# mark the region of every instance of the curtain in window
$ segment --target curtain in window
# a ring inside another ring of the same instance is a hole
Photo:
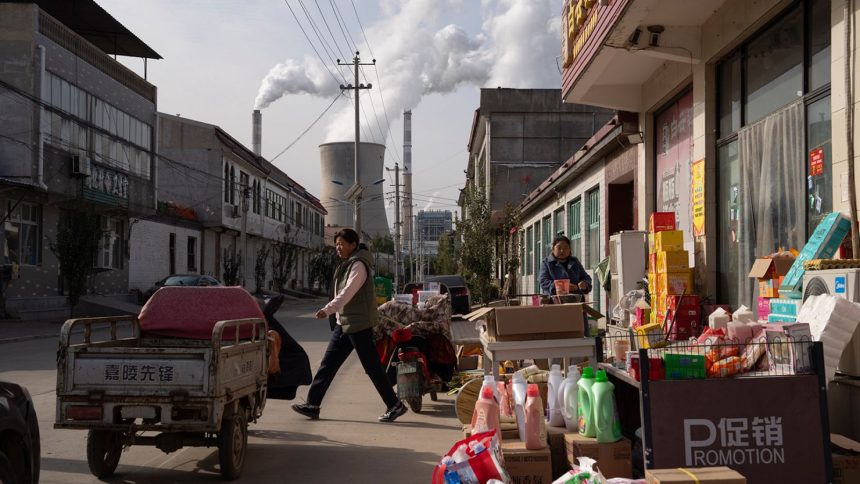
[[[746,276],[756,256],[769,254],[781,248],[801,248],[805,238],[804,210],[804,194],[805,161],[804,152],[804,104],[798,101],[743,129],[738,131],[740,172],[740,185],[738,193],[738,265],[737,284],[740,300],[750,306],[755,302],[755,280]]]

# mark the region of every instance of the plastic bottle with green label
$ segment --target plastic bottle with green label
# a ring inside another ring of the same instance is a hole
[[[600,369],[597,373],[596,377],[592,386],[591,391],[593,398],[592,402],[594,409],[594,421],[596,433],[596,438],[598,443],[608,443],[615,442],[621,439],[621,428],[614,396],[614,386],[608,379],[605,370]]]
[[[582,375],[577,384],[579,386],[577,411],[578,415],[578,421],[579,433],[586,437],[596,437],[596,431],[594,421],[593,397],[592,388],[595,382],[593,367],[587,367],[583,369]]]

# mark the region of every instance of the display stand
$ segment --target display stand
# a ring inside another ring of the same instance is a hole
[[[594,367],[598,364],[598,355],[602,355],[602,338],[547,339],[541,340],[493,342],[488,340],[486,333],[481,333],[480,340],[487,360],[484,366],[485,375],[491,372],[497,380],[499,376],[497,361],[543,358],[564,358],[589,357]]]
[[[743,474],[749,483],[794,482],[832,482],[828,413],[822,342],[809,343],[809,355],[814,373],[793,375],[741,376],[730,378],[649,381],[648,350],[640,349],[641,380],[638,384],[646,469],[726,465]],[[635,380],[619,379],[620,371],[615,370],[613,379],[623,385],[635,385]]]

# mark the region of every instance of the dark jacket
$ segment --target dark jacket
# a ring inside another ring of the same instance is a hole
[[[582,281],[586,282],[588,286],[582,293],[590,293],[592,286],[592,281],[590,276],[586,272],[579,260],[575,257],[571,256],[567,259],[566,263],[562,263],[553,256],[551,254],[542,261],[539,274],[541,292],[546,295],[555,295],[555,290],[554,281],[558,279],[569,279],[571,284],[570,293],[575,294],[580,291],[573,286]]]
[[[361,244],[352,255],[337,268],[334,277],[334,290],[336,295],[345,287],[351,266],[357,263],[364,264],[367,274],[367,278],[359,290],[352,299],[347,302],[340,314],[340,322],[344,334],[356,333],[363,330],[371,328],[377,323],[378,318],[375,291],[373,283],[373,261],[370,251]]]

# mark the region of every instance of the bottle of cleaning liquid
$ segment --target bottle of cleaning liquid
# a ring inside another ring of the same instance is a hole
[[[578,428],[578,417],[577,413],[578,403],[578,390],[579,388],[577,384],[580,378],[579,368],[575,365],[571,365],[568,370],[567,376],[563,382],[560,391],[562,406],[562,414],[565,426],[568,431],[576,431]]]
[[[509,393],[508,388],[505,383],[501,381],[497,383],[497,390],[500,396],[499,400],[500,416],[511,417],[513,416],[513,410],[511,404],[511,397]]]
[[[555,427],[564,427],[564,421],[562,413],[561,393],[560,391],[564,378],[559,364],[552,364],[548,379],[548,391],[547,395],[549,411],[548,414],[548,425]]]
[[[480,400],[480,396],[483,395],[485,389],[490,388],[493,394],[493,397],[498,404],[499,398],[498,391],[495,379],[494,379],[493,375],[485,375],[482,385],[481,389],[478,394]],[[475,427],[476,423],[477,414],[473,412],[471,424],[473,432]]]
[[[501,435],[499,405],[496,401],[491,387],[484,387],[475,407],[473,414],[473,434],[485,432],[495,429],[500,440]]]
[[[614,396],[614,386],[608,379],[605,370],[600,369],[597,373],[591,392],[593,395],[594,419],[597,443],[608,443],[615,442],[621,439],[621,428]]]
[[[513,374],[512,379],[512,392],[514,411],[518,427],[519,436],[521,440],[525,441],[525,418],[524,409],[527,397],[527,387],[528,385],[522,373],[518,371]]]
[[[527,392],[527,401],[525,407],[525,447],[530,450],[538,450],[546,447],[546,423],[544,415],[544,409],[537,384],[529,384]]]
[[[596,437],[596,432],[594,422],[593,399],[592,388],[595,380],[594,375],[593,368],[587,366],[583,371],[582,375],[578,383],[578,402],[577,409],[579,433],[584,436],[589,437]]]

